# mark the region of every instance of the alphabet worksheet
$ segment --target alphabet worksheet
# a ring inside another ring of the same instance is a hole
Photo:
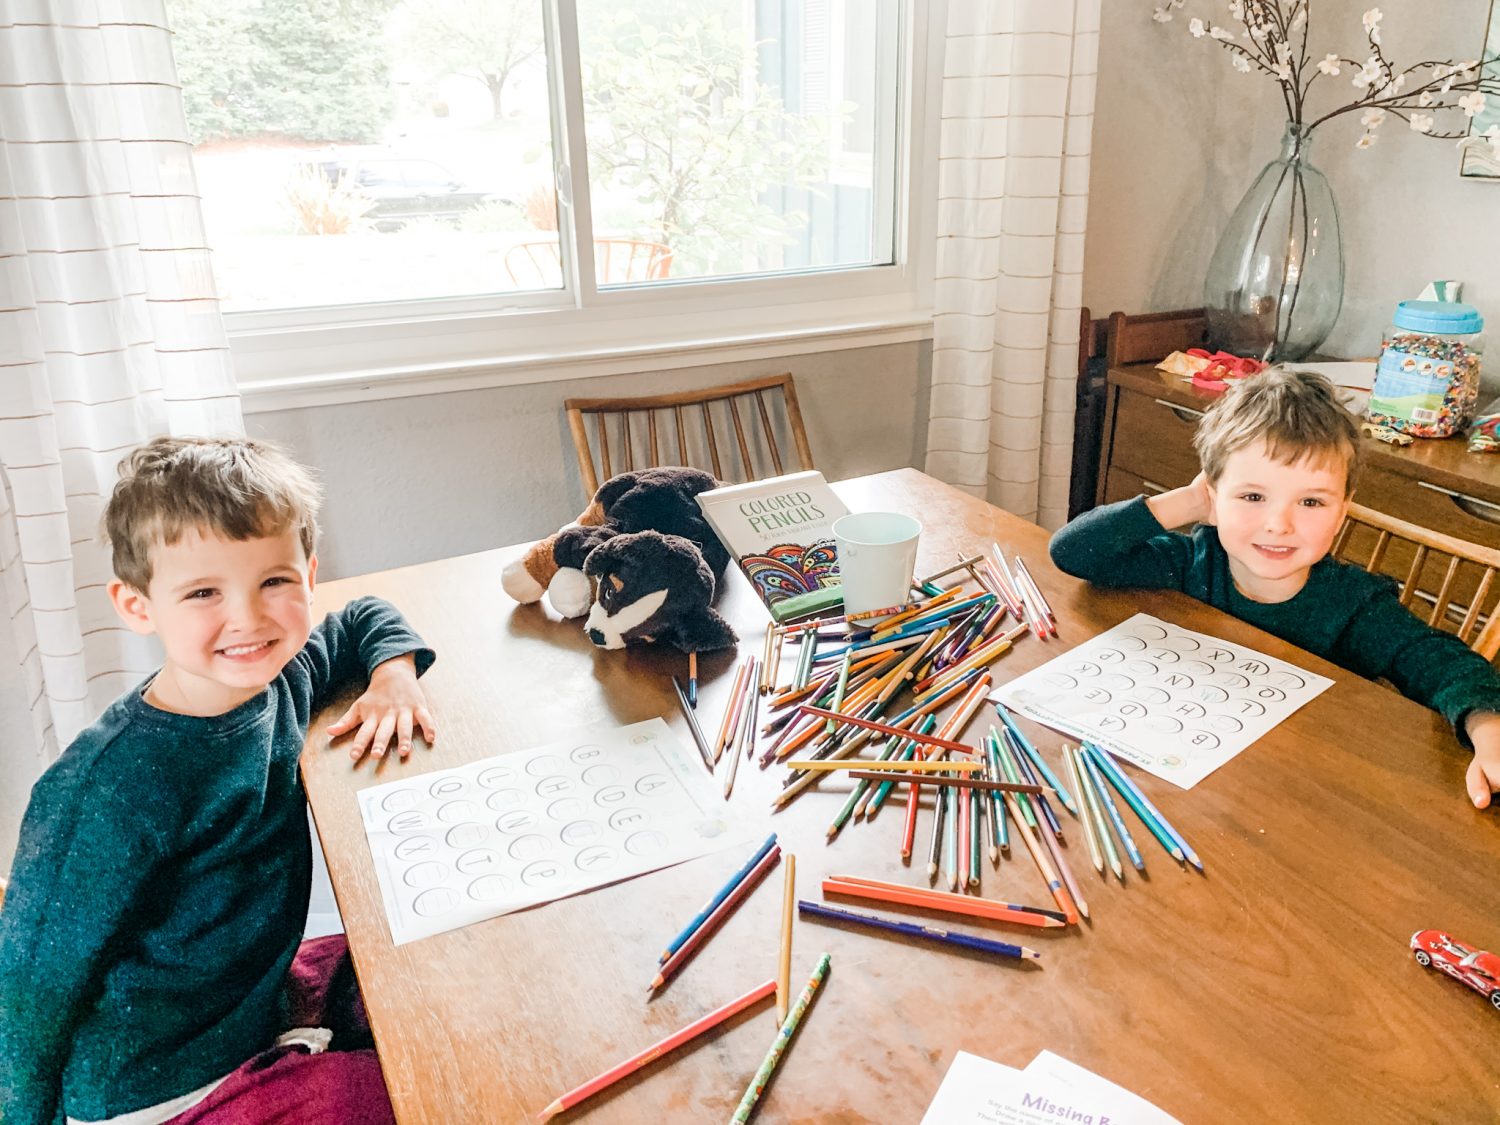
[[[750,834],[731,815],[697,754],[683,746],[660,718],[628,726],[587,729],[545,746],[484,759],[456,768],[407,777],[360,791],[357,796],[395,945],[581,892],[747,842]]]
[[[991,692],[992,698],[1046,726],[1090,740],[1181,788],[1190,788],[1333,684],[1332,680],[1257,652],[1138,613],[1125,622]]]

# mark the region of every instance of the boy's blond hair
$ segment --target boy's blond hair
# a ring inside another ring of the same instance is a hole
[[[1318,373],[1274,367],[1235,383],[1207,413],[1193,437],[1204,474],[1212,484],[1218,481],[1231,454],[1263,440],[1271,457],[1286,464],[1296,464],[1305,458],[1342,460],[1346,468],[1345,496],[1352,494],[1359,465],[1359,430],[1355,418],[1338,400],[1333,383]]]
[[[151,550],[158,544],[172,545],[190,528],[238,541],[296,531],[309,558],[315,548],[321,489],[309,472],[273,443],[241,438],[194,438],[160,437],[133,451],[119,463],[120,477],[104,510],[103,529],[112,549],[114,574],[133,589],[146,592],[152,575]]]

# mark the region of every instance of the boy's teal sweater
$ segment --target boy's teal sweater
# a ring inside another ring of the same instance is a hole
[[[1103,586],[1176,589],[1364,677],[1388,680],[1408,697],[1443,714],[1465,746],[1471,746],[1463,722],[1471,711],[1500,711],[1500,677],[1492,666],[1456,638],[1426,625],[1399,603],[1395,582],[1326,556],[1311,568],[1306,585],[1293,597],[1281,603],[1260,603],[1247,598],[1236,589],[1229,570],[1229,559],[1213,526],[1198,526],[1190,536],[1165,530],[1141,496],[1086,512],[1057,532],[1049,543],[1052,561],[1065,572]]]
[[[144,684],[118,700],[58,758],[33,788],[0,918],[0,1120],[6,1125],[52,1125],[65,1115],[87,1121],[103,1119],[170,1100],[219,1079],[271,1044],[282,1029],[282,983],[302,935],[310,891],[311,853],[298,761],[310,717],[338,691],[365,678],[381,662],[414,651],[419,674],[435,659],[394,608],[376,599],[360,599],[325,620],[267,690],[225,714],[203,719],[164,712],[143,701]]]

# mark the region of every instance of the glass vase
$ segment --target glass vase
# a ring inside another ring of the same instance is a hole
[[[1326,177],[1308,161],[1309,135],[1300,125],[1288,124],[1280,155],[1266,166],[1239,203],[1215,249],[1205,281],[1205,300],[1211,345],[1230,352],[1271,361],[1296,361],[1312,353],[1332,330],[1343,300],[1344,266],[1337,207]]]

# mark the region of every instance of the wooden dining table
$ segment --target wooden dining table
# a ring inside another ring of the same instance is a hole
[[[1334,684],[1189,791],[1132,770],[1143,790],[1202,856],[1203,874],[1175,863],[1141,832],[1146,875],[1097,876],[1075,821],[1065,817],[1066,852],[1092,909],[1083,925],[1042,931],[974,918],[941,922],[969,933],[1020,941],[1042,953],[1038,962],[1004,961],[844,926],[799,920],[793,929],[793,992],[826,950],[833,968],[759,1105],[759,1122],[917,1124],[958,1050],[1021,1068],[1045,1048],[1126,1087],[1188,1125],[1234,1122],[1492,1122],[1500,1118],[1500,1013],[1481,996],[1413,961],[1412,933],[1436,927],[1474,945],[1500,947],[1500,810],[1476,811],[1463,794],[1469,756],[1437,714],[1177,592],[1097,589],[1051,567],[1045,530],[908,468],[834,484],[850,509],[904,511],[922,520],[919,575],[994,544],[1024,558],[1060,623],[1056,639],[1023,638],[992,667],[1002,683],[1142,611],[1331,677]],[[405,1125],[500,1125],[531,1120],[556,1097],[776,974],[782,899],[780,871],[764,882],[654,999],[646,993],[663,947],[750,852],[727,851],[395,947],[355,795],[366,786],[556,742],[588,726],[662,718],[691,747],[668,677],[686,672],[681,654],[648,648],[603,651],[544,605],[518,605],[501,590],[501,570],[522,545],[326,583],[316,593],[322,611],[369,593],[392,601],[440,655],[423,682],[440,730],[433,748],[357,767],[320,732],[337,710],[315,720],[302,759],[303,775],[397,1119]],[[824,876],[846,874],[927,886],[925,846],[909,863],[900,858],[903,812],[894,803],[829,840],[827,830],[851,783],[831,776],[772,814],[786,770],[741,764],[730,805],[796,857],[797,896],[821,902]],[[617,1123],[722,1122],[731,1114],[778,1028],[773,1007],[754,1008],[554,1120]],[[1020,845],[996,867],[985,861],[980,895],[1012,902],[1050,903],[1042,878]],[[731,570],[719,601],[745,652],[759,653],[768,616],[744,578]],[[729,693],[738,655],[731,649],[702,657],[699,712],[712,738]],[[1061,736],[1024,720],[1020,725],[1056,767]],[[974,743],[995,718],[986,708],[962,735]],[[932,811],[924,799],[916,838],[924,842]]]

